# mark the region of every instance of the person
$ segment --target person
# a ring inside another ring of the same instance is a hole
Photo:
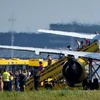
[[[4,85],[3,89],[9,91],[9,86],[10,78],[10,74],[6,68],[5,71],[3,73],[2,78],[3,76],[3,81]]]
[[[31,75],[31,73],[29,69],[27,69],[27,79],[29,79]]]
[[[43,65],[41,61],[39,61],[39,69],[38,70],[39,72],[43,70],[44,69]]]
[[[28,73],[27,69],[24,69],[23,72],[24,76],[25,74],[26,80],[27,82],[28,77]]]
[[[81,45],[80,41],[78,41],[77,39],[75,40],[77,44],[77,49],[81,48],[80,47],[80,43]]]
[[[59,59],[60,59],[64,58],[64,54],[60,52],[59,55]]]
[[[86,46],[90,45],[90,41],[89,40],[85,38],[85,40]]]
[[[34,68],[32,68],[30,72],[30,76],[34,76]]]
[[[70,45],[68,45],[67,48],[67,50],[71,51],[72,49]]]
[[[23,75],[23,71],[20,70],[19,73],[19,83],[20,91],[25,91],[26,78],[24,74]]]
[[[42,61],[39,61],[39,65],[38,72],[35,73],[37,74],[34,74],[33,78],[34,76],[34,86],[35,90],[39,91],[37,90],[39,90],[39,86],[40,76],[40,70],[41,72],[44,68],[43,67]]]
[[[60,56],[57,58],[61,59],[65,56],[64,55],[62,52],[61,48],[59,48],[60,52],[58,56]]]
[[[80,46],[80,48],[84,48],[85,46],[83,41],[81,41]]]
[[[0,91],[3,91],[3,82],[1,72],[0,75]]]
[[[19,75],[18,71],[15,71],[15,75],[14,79],[15,77],[14,82],[15,80],[14,84],[15,82],[15,90],[18,91],[19,89]]]
[[[14,86],[14,76],[12,72],[13,71],[8,72],[10,73],[10,77],[9,86],[9,91],[12,91]]]
[[[83,41],[79,42],[81,41],[76,40],[77,46],[78,44],[77,49],[81,49],[85,47],[85,46]]]
[[[41,60],[39,63],[40,64],[38,70],[35,70],[33,75],[34,79],[33,83],[34,81],[34,88],[37,92],[39,90],[39,86],[40,78],[40,72],[43,68]]]
[[[47,56],[48,60],[48,65],[49,67],[52,63],[52,59],[50,55]]]
[[[38,92],[39,88],[40,76],[38,73],[34,75],[34,86],[35,90],[37,90]]]

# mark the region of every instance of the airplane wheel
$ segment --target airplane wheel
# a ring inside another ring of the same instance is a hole
[[[99,89],[99,83],[97,78],[95,78],[94,77],[93,82],[94,89]]]
[[[88,82],[86,77],[84,80],[83,78],[82,84],[83,90],[87,90],[88,88]]]
[[[94,87],[92,80],[89,80],[88,86],[91,91],[92,89],[93,91]]]
[[[45,84],[45,87],[48,91],[48,89],[52,90],[53,86],[50,84]]]

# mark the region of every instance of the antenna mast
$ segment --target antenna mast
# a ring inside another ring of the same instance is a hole
[[[11,46],[15,45],[14,44],[14,22],[17,20],[13,18],[13,14],[10,19],[7,20],[11,22]],[[13,54],[13,50],[11,50],[11,58],[13,58],[14,52]]]

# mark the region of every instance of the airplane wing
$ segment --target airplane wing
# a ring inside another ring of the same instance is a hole
[[[0,49],[4,49],[15,50],[26,51],[35,52],[35,54],[40,55],[38,54],[45,53],[56,54],[60,54],[61,53],[65,55],[66,56],[68,56],[70,53],[70,55],[74,55],[74,56],[76,59],[81,56],[82,57],[86,57],[94,59],[96,58],[96,59],[100,60],[100,53],[96,53],[86,52],[75,51],[61,50],[55,49],[41,48],[27,47],[13,46],[9,46],[5,45],[4,47],[4,45],[0,45]]]
[[[52,30],[47,30],[39,29],[38,32],[40,33],[44,33],[48,34],[46,33],[51,34],[59,35],[68,36],[81,38],[94,39],[98,39],[96,40],[100,39],[100,35],[98,34],[87,34],[83,33],[71,32],[58,31]]]
[[[35,52],[36,55],[39,55],[41,53],[47,53],[58,54],[62,51],[55,49],[51,49],[41,48],[27,47],[13,46],[4,45],[0,45],[0,49],[6,49],[13,50],[26,51]]]

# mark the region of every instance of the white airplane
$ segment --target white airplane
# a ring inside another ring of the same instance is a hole
[[[95,58],[99,59],[100,57],[100,53],[95,53],[87,52],[73,51],[64,50],[56,49],[41,48],[30,47],[26,47],[14,46],[3,45],[0,45],[0,49],[9,49],[13,50],[28,51],[35,52],[36,55],[38,55],[42,53],[46,53],[57,54],[61,53],[65,55],[66,57],[68,54],[76,56],[74,57],[77,58],[80,56],[82,57],[83,56],[84,57]],[[100,35],[98,34],[85,34],[73,32],[65,32],[61,31],[47,30],[39,29],[38,32],[40,33],[53,34],[67,36],[76,37],[81,38],[94,39],[99,40],[100,39]],[[98,43],[98,44],[100,48],[100,43]]]
[[[35,54],[40,55],[38,54],[45,53],[55,54],[59,54],[61,53],[65,55],[65,56],[72,55],[77,59],[78,59],[78,57],[90,58],[98,60],[100,60],[100,53],[87,52],[75,51],[62,50],[56,49],[42,48],[28,47],[12,46],[4,45],[0,45],[0,49],[4,49],[17,50],[26,51],[35,52]],[[86,75],[82,75],[85,74],[83,69],[84,69],[84,65],[85,67],[84,62],[86,62],[82,60],[80,61],[76,61],[72,60],[74,61],[71,60],[71,64],[70,61],[66,63],[66,61],[63,68],[63,74],[65,77],[67,81],[70,85],[71,86],[72,86],[76,83],[81,80],[82,81],[85,76]],[[40,30],[42,29],[38,30],[38,32],[42,32],[47,34],[48,33],[60,35],[69,36],[77,37],[82,38],[92,39],[96,39],[98,40],[100,39],[100,35],[94,34],[85,34],[70,32],[55,31],[51,30]],[[90,80],[92,75],[92,74],[90,71]],[[82,76],[82,79],[79,78]],[[68,78],[72,77],[71,78],[71,79]],[[100,45],[99,46],[100,48]],[[71,71],[68,71],[69,70]]]
[[[79,52],[75,51],[70,51],[66,50],[54,49],[42,48],[28,47],[13,46],[4,45],[0,45],[0,49],[8,49],[15,50],[28,51],[35,52],[36,55],[38,55],[42,53],[46,53],[57,54],[61,53],[65,55],[66,57],[68,54],[76,56],[74,57],[77,58],[80,56],[89,57],[93,57],[91,58],[95,57],[93,56],[94,54],[96,59],[97,57],[99,60],[100,56],[100,53],[93,53],[87,52],[83,52],[77,51]],[[81,38],[94,39],[100,40],[98,39],[100,39],[100,35],[98,34],[86,34],[71,32],[65,32],[61,31],[47,30],[39,29],[38,31],[39,33],[54,34],[58,35],[69,36]],[[100,48],[100,43],[98,43],[98,44]]]
[[[68,62],[68,60],[63,66],[63,75],[66,79],[66,80],[70,86],[74,86],[74,85],[77,79],[78,81],[81,77],[84,78],[85,75],[83,75],[81,74],[85,72],[84,71],[82,72],[80,68],[83,68],[84,70],[84,66],[83,61],[79,61],[78,60],[74,62],[74,59],[72,62],[72,60]],[[100,50],[100,34],[87,34],[72,32],[67,32],[61,31],[49,30],[39,29],[38,32],[41,33],[51,34],[60,35],[74,37],[89,39],[99,40],[98,41],[98,45]],[[89,79],[92,80],[93,78],[93,76],[96,72],[97,74],[97,70],[100,68],[98,65],[98,69],[93,72],[92,68],[93,68],[92,64],[92,60],[95,59],[100,61],[99,54],[100,56],[100,53],[95,53],[91,52],[93,53],[88,52],[72,51],[73,52],[72,55],[76,56],[77,54],[78,58],[80,55],[84,60],[84,58],[89,60]],[[81,64],[81,67],[79,67],[80,65],[77,65],[80,63]],[[82,82],[84,80],[82,79],[81,79]],[[76,69],[77,71],[74,70]],[[80,59],[79,57],[78,59]],[[78,61],[78,64],[77,63]]]
[[[82,38],[87,39],[98,40],[98,45],[100,50],[100,34],[97,33],[97,32],[93,34],[87,34],[83,33],[71,32],[59,31],[53,30],[49,30],[39,29],[38,32],[41,33],[52,34],[56,35],[60,35],[72,37]]]
[[[71,32],[60,31],[52,30],[39,29],[38,32],[41,33],[51,34],[58,35],[68,36],[73,37],[81,38],[94,40],[98,40],[98,45],[100,50],[100,34],[96,33],[98,34],[93,33],[95,34],[87,34],[83,33]],[[79,54],[80,55],[81,55],[80,51]],[[84,54],[86,53],[86,55],[87,55],[86,51]],[[74,51],[73,50],[73,52],[74,52]],[[95,52],[95,54],[96,54],[96,53]],[[98,55],[98,54],[97,53],[97,55]]]

